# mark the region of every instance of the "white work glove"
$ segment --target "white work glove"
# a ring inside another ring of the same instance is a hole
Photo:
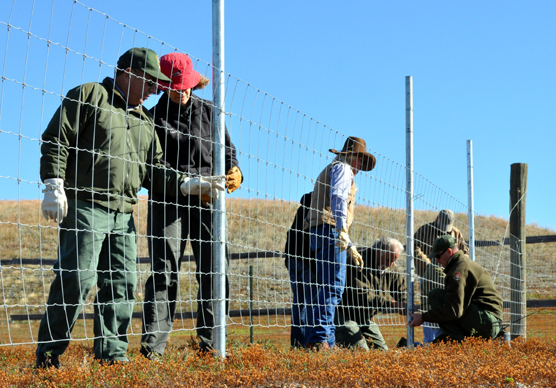
[[[64,218],[67,214],[68,208],[67,200],[64,189],[64,181],[60,178],[51,178],[43,180],[46,187],[43,191],[44,197],[42,204],[42,213],[46,220],[52,219],[60,224],[61,224]]]
[[[351,257],[351,260],[354,265],[361,267],[363,267],[364,263],[362,256],[357,250],[355,246],[353,244],[347,251],[348,256]]]
[[[180,189],[183,195],[207,195],[212,198],[216,197],[218,191],[225,191],[225,183],[226,179],[225,175],[220,175],[218,176],[202,176],[190,178],[191,177],[186,177],[180,186]]]
[[[339,235],[337,240],[335,244],[340,250],[340,252],[347,250],[351,243],[347,230],[348,229],[344,226],[341,230],[338,231]]]

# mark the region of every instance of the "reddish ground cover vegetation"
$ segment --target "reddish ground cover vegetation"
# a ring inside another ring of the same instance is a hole
[[[234,326],[229,328],[227,358],[220,361],[209,355],[198,356],[190,332],[172,334],[169,347],[160,362],[149,361],[139,355],[139,336],[130,336],[130,363],[124,365],[102,366],[93,359],[92,345],[90,341],[73,342],[61,359],[61,370],[38,371],[33,368],[35,347],[31,345],[7,346],[0,347],[0,387],[292,387],[504,387],[556,387],[556,340],[555,335],[556,309],[529,309],[534,314],[527,318],[528,340],[513,340],[510,347],[502,342],[470,340],[460,345],[451,344],[401,350],[394,347],[399,337],[405,335],[405,326],[382,326],[382,331],[391,350],[387,352],[376,351],[367,353],[341,349],[320,353],[288,350],[289,334],[288,328],[256,327],[254,331],[255,344],[249,344],[249,328]],[[420,330],[416,330],[416,340],[420,340]]]
[[[33,347],[0,348],[0,387],[351,387],[492,387],[509,386],[532,387],[553,387],[556,381],[556,340],[546,339],[516,340],[510,345],[496,341],[483,341],[471,339],[460,345],[455,343],[412,349],[397,349],[386,352],[376,351],[367,353],[340,349],[322,352],[280,350],[257,344],[250,346],[229,349],[226,359],[220,360],[210,355],[198,356],[191,347],[171,348],[160,362],[154,362],[144,359],[135,352],[131,353],[132,359],[128,364],[101,366],[91,358],[91,349],[89,345],[79,344],[70,346],[63,358],[63,367],[59,370],[36,371],[32,367]]]

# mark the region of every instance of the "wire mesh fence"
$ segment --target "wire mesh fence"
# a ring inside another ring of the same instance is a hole
[[[47,9],[37,4],[26,9],[16,2],[13,11],[29,14],[28,25],[13,24],[11,15],[0,19],[3,63],[0,103],[0,138],[3,150],[10,155],[10,162],[0,166],[0,182],[5,196],[0,212],[2,253],[0,298],[2,302],[0,346],[38,342],[36,319],[44,314],[50,286],[55,276],[51,264],[58,256],[59,234],[65,228],[43,218],[40,208],[43,187],[39,172],[42,134],[60,103],[66,101],[68,90],[88,82],[101,83],[105,77],[114,77],[117,59],[131,47],[147,47],[161,55],[184,52],[76,1]],[[284,263],[284,248],[287,234],[303,194],[312,192],[317,174],[335,158],[329,149],[341,149],[350,133],[333,129],[243,80],[226,74],[226,124],[244,180],[239,189],[226,197],[227,245],[232,258],[228,266],[230,323],[281,328],[289,327],[292,298],[289,275]],[[377,158],[375,170],[357,173],[354,221],[349,236],[358,248],[369,247],[382,235],[406,242],[406,167],[382,154],[368,141],[367,150]],[[476,261],[488,270],[505,302],[510,300],[509,246],[502,243],[509,233],[505,220],[475,215],[475,240],[487,242],[476,247]],[[415,228],[434,221],[440,209],[452,209],[456,217],[455,226],[468,237],[467,206],[449,194],[450,188],[439,188],[426,178],[415,174]],[[137,279],[135,293],[127,303],[135,317],[140,317],[145,305],[145,285],[152,273],[149,249],[149,192],[143,188],[133,211],[139,262],[133,272]],[[179,272],[174,311],[180,317],[192,317],[199,307],[198,276],[201,272],[194,260],[182,260]],[[554,261],[547,259],[550,246],[531,252],[528,279],[529,291],[542,297],[549,295],[554,279]],[[81,304],[76,326],[84,328],[75,340],[91,339],[97,337],[90,318],[100,306],[96,296],[101,286],[96,285]],[[379,326],[406,325],[406,317],[393,311],[384,311],[373,319]],[[177,320],[171,330],[194,334],[199,324],[190,319]],[[213,71],[210,64],[189,54],[195,70],[206,77]],[[177,238],[185,245],[184,256],[194,256],[191,243],[199,240],[190,235]],[[192,101],[210,100],[212,96],[209,88],[193,92]],[[10,328],[16,315],[27,324],[15,337]],[[34,26],[32,19],[49,14],[50,24],[43,29]],[[156,201],[162,206],[200,209],[202,204],[179,204]],[[405,275],[405,258],[403,254],[391,270]],[[152,95],[147,104],[159,104],[163,97]],[[415,284],[415,300],[421,299],[418,280]],[[65,34],[53,27],[56,23],[66,25]],[[140,336],[141,332],[130,326],[128,334]],[[193,139],[213,146],[212,139]],[[504,320],[511,319],[506,305]],[[206,252],[201,260],[211,260]],[[76,145],[76,152],[87,152]],[[251,318],[256,309],[259,315]]]

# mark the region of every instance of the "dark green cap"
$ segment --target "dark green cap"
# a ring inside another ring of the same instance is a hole
[[[153,50],[145,48],[132,48],[123,54],[119,59],[117,65],[119,69],[124,70],[129,67],[130,68],[138,70],[142,70],[147,74],[161,81],[169,82],[172,81],[161,72],[158,55]]]
[[[449,248],[453,248],[455,245],[456,240],[453,236],[449,235],[445,235],[438,238],[434,241],[432,250],[429,256],[431,258],[436,258],[436,254],[437,255],[443,252]]]

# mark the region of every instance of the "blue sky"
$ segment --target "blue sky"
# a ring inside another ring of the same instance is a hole
[[[475,209],[478,214],[508,217],[510,168],[511,163],[527,163],[529,167],[527,207],[527,222],[556,229],[554,203],[556,160],[553,149],[556,144],[556,22],[556,1],[342,1],[235,1],[225,3],[225,71],[282,101],[340,133],[364,138],[371,149],[401,164],[405,165],[405,76],[414,76],[414,170],[467,204],[466,140],[472,140],[474,149]],[[81,0],[88,6],[165,43],[160,54],[170,52],[170,45],[210,64],[212,55],[212,6],[210,1],[164,0],[156,3],[131,1]],[[38,179],[37,141],[17,142],[6,131],[37,139],[56,108],[55,98],[42,99],[40,91],[28,91],[22,96],[20,84],[4,80],[0,115],[0,149],[4,167],[0,167],[3,199],[40,198],[39,186],[17,184],[13,177],[31,181]],[[84,66],[76,55],[66,62],[48,61],[49,76],[45,77],[45,60],[34,59],[47,45],[38,43],[36,49],[29,50],[23,33],[7,32],[3,24],[0,29],[0,64],[3,75],[60,94],[82,82],[96,81],[110,75],[110,69],[93,61]],[[74,25],[70,45],[79,51],[83,46],[76,37],[89,33],[87,50],[108,65],[115,65],[117,54],[134,42],[141,46],[143,37],[129,33],[123,38],[109,28],[102,37],[101,17],[78,10],[71,16],[72,0],[37,1],[30,31],[41,37],[66,44],[69,17]],[[29,30],[31,0],[5,0],[0,5],[0,21]],[[64,78],[56,74],[78,67],[78,74]],[[95,27],[87,32],[85,28],[88,16]],[[52,27],[50,23],[52,4],[55,9]],[[33,115],[37,124],[26,126]],[[342,147],[333,141],[328,147]],[[296,199],[305,188],[293,194]],[[152,98],[146,103],[152,105],[157,99]],[[202,97],[211,98],[208,90]],[[20,168],[14,160],[22,161]]]

